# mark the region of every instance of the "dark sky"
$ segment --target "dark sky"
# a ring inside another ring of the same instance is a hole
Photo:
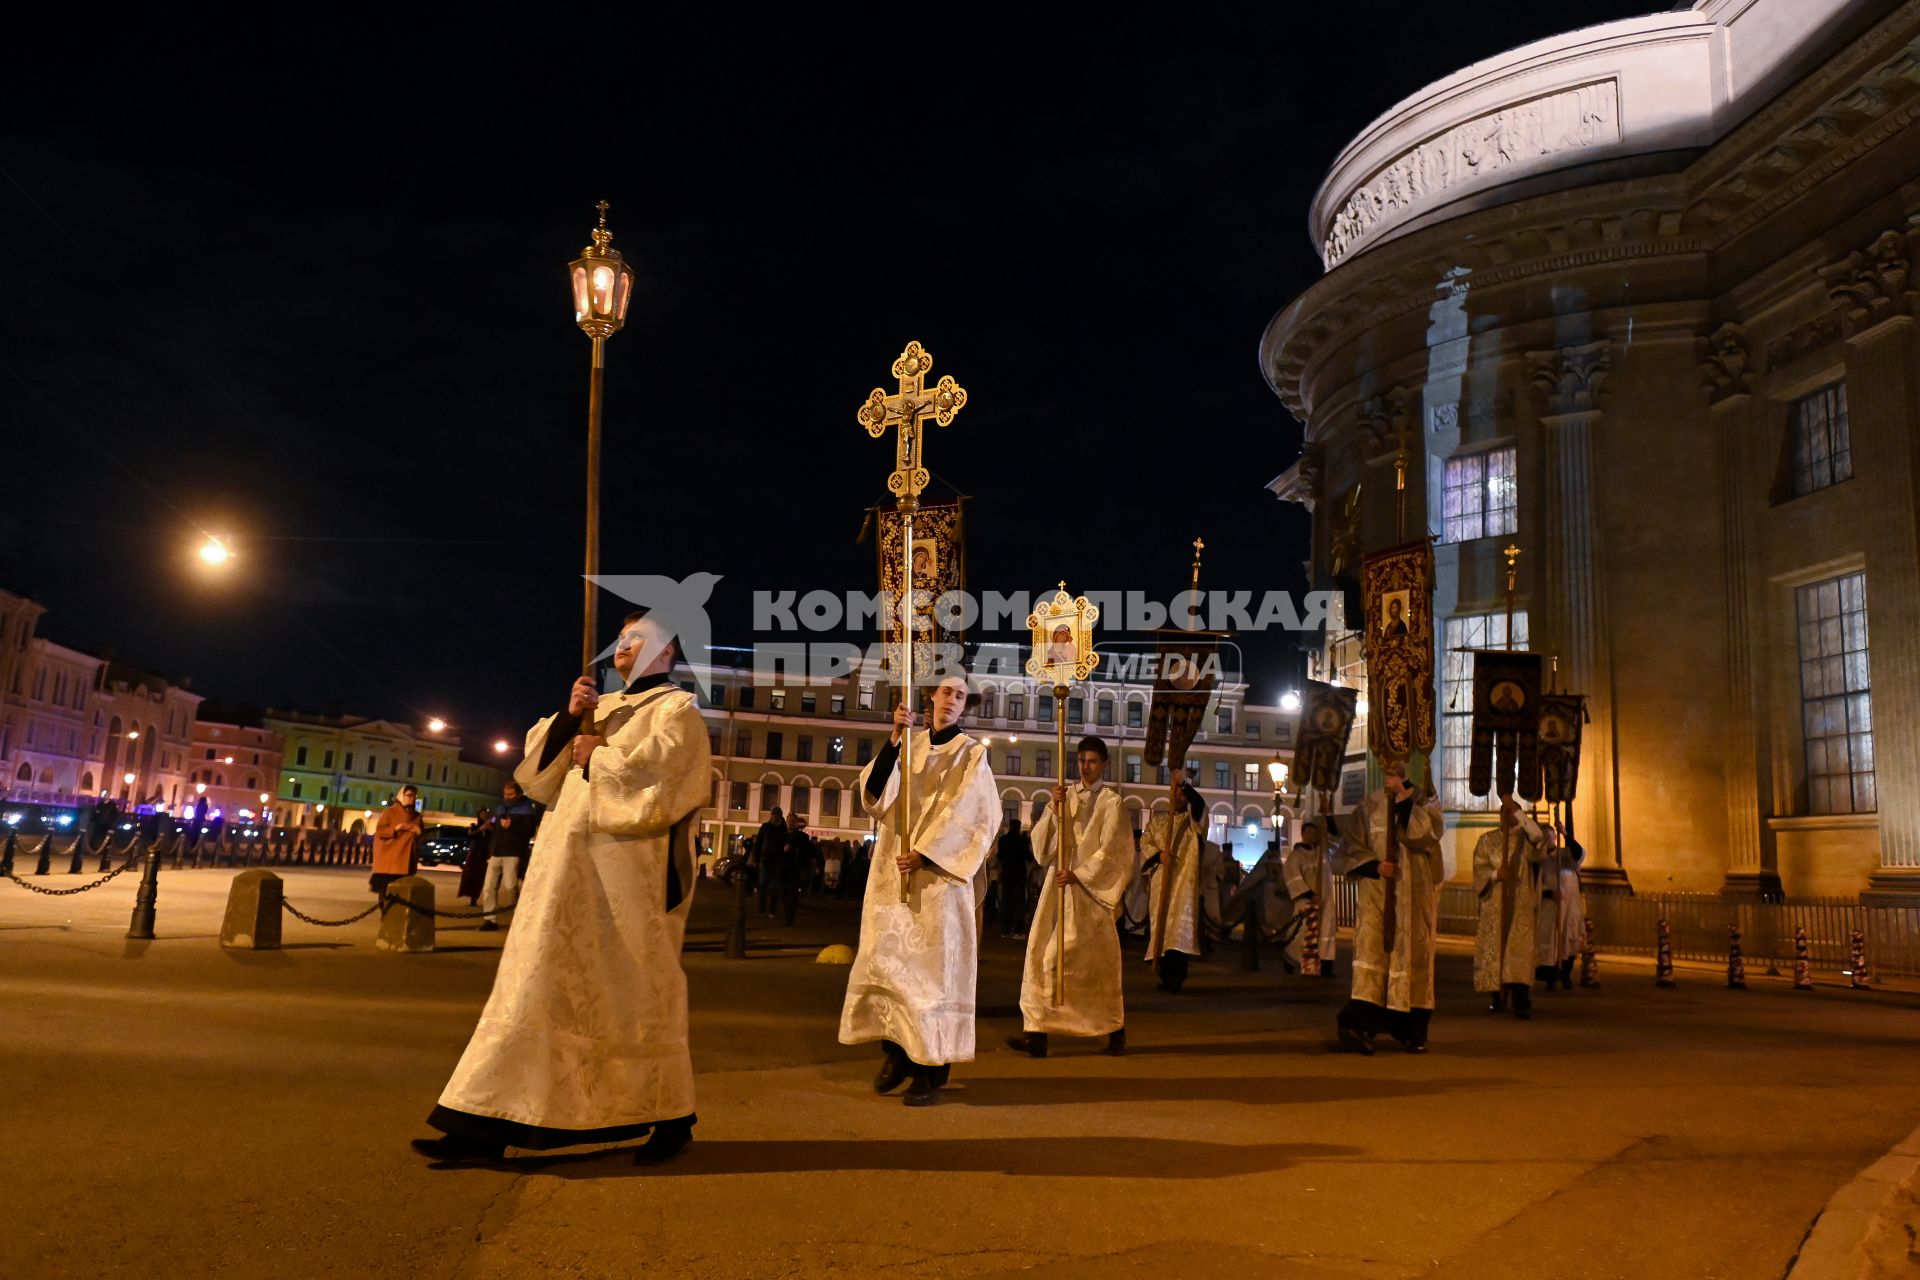
[[[717,573],[716,640],[745,644],[754,588],[872,589],[872,550],[854,543],[865,505],[883,497],[892,446],[865,437],[852,413],[907,339],[919,338],[972,393],[969,408],[928,446],[936,487],[971,493],[969,574],[974,587],[1178,590],[1195,533],[1208,540],[1206,586],[1302,589],[1305,519],[1261,488],[1296,457],[1300,430],[1262,384],[1254,353],[1264,322],[1320,271],[1304,227],[1309,198],[1338,150],[1381,109],[1469,62],[1553,32],[1658,8],[1649,0],[1176,6],[1142,16],[970,6],[842,15],[820,6],[762,19],[704,6],[641,6],[592,47],[565,16],[466,17],[427,29],[281,9],[272,30],[95,29],[22,41],[0,148],[0,410],[7,474],[0,509],[0,583],[48,605],[41,633],[181,677],[214,699],[396,716],[443,714],[477,738],[515,730],[559,699],[575,664],[588,342],[573,325],[564,279],[601,199],[639,280],[629,324],[609,345],[604,559],[608,572]],[[241,558],[224,586],[208,582],[190,560],[201,529],[233,532]],[[1273,698],[1295,656],[1275,642],[1253,649],[1255,695]],[[1083,459],[1062,478],[1036,442],[1065,435]]]

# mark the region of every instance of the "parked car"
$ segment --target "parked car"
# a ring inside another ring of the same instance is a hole
[[[471,847],[472,828],[450,825],[436,825],[428,828],[424,834],[419,861],[422,866],[444,865],[463,866]]]
[[[9,830],[24,836],[35,836],[49,834],[67,835],[84,821],[86,812],[73,806],[53,805],[23,801],[6,803],[0,810],[0,822],[4,822],[4,827],[0,827],[0,841]]]

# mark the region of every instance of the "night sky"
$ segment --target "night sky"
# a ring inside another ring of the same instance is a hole
[[[9,71],[15,109],[0,127],[0,416],[7,467],[0,513],[0,585],[47,604],[41,634],[165,673],[220,701],[452,721],[474,740],[516,731],[558,701],[575,671],[588,342],[574,326],[564,278],[602,200],[638,283],[627,327],[609,343],[604,568],[611,573],[724,573],[713,607],[717,642],[746,644],[754,588],[873,590],[873,551],[854,540],[892,465],[892,443],[869,440],[852,415],[907,339],[919,338],[972,395],[953,428],[928,430],[934,496],[968,493],[973,587],[1179,590],[1194,535],[1207,538],[1207,587],[1304,589],[1305,517],[1261,488],[1296,458],[1301,431],[1262,383],[1255,348],[1265,321],[1320,273],[1305,227],[1309,199],[1336,153],[1380,110],[1467,63],[1561,30],[1659,8],[1649,0],[1172,7],[1144,16],[952,6],[855,15],[816,7],[765,22],[702,6],[632,8],[596,46],[557,14],[488,18],[478,8],[432,29],[280,10],[272,31],[112,28],[19,41]],[[1271,701],[1299,658],[1277,639],[1252,649],[1255,696]],[[239,560],[211,581],[191,557],[205,531],[233,534]],[[1062,474],[1041,442],[1065,437],[1081,460]]]

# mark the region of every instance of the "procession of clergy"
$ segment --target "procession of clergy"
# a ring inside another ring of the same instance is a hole
[[[427,1122],[442,1134],[412,1145],[441,1163],[499,1162],[508,1148],[535,1151],[646,1138],[634,1155],[647,1163],[672,1158],[690,1143],[695,1119],[682,948],[694,879],[693,828],[710,792],[709,738],[695,698],[670,680],[680,644],[671,629],[640,611],[625,619],[613,659],[625,687],[603,695],[588,676],[573,684],[566,708],[532,727],[517,777],[527,795],[550,807],[489,997],[473,1035]],[[856,791],[879,832],[839,1029],[841,1043],[878,1043],[883,1056],[872,1087],[917,1107],[935,1104],[952,1065],[975,1057],[978,936],[985,865],[1001,828],[1001,805],[984,744],[961,730],[969,686],[955,675],[932,688],[926,726],[903,705],[894,712],[892,737],[861,774]],[[1044,1058],[1052,1036],[1105,1037],[1104,1053],[1125,1054],[1122,957],[1115,915],[1138,874],[1150,875],[1148,954],[1165,989],[1178,991],[1203,942],[1222,853],[1206,840],[1202,799],[1176,769],[1168,812],[1153,816],[1136,847],[1118,792],[1103,783],[1108,748],[1091,736],[1079,743],[1077,785],[1056,791],[1033,833],[1034,854],[1047,876],[1028,935],[1016,1049]],[[1371,1055],[1380,1036],[1424,1053],[1433,1005],[1438,902],[1446,878],[1439,804],[1408,782],[1403,762],[1386,762],[1385,785],[1326,831],[1310,816],[1294,844],[1269,850],[1242,887],[1276,905],[1280,920],[1310,903],[1327,911],[1313,954],[1331,977],[1334,883],[1344,875],[1359,886],[1349,999],[1337,1017],[1338,1046]],[[1509,799],[1473,854],[1480,915],[1475,987],[1524,1018],[1537,969],[1564,978],[1579,935],[1576,853]],[[913,836],[903,848],[897,813],[903,758],[912,772]],[[1063,860],[1061,813],[1073,824]]]

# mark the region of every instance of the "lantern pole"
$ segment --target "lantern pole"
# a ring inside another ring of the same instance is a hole
[[[582,671],[590,675],[597,650],[597,581],[600,558],[600,470],[602,446],[602,417],[605,337],[593,333],[589,395],[586,481],[583,625]]]
[[[587,437],[582,659],[582,672],[591,675],[598,650],[597,579],[600,569],[602,429],[605,341],[623,326],[631,289],[632,274],[619,251],[610,248],[611,234],[606,224],[607,201],[598,202],[599,220],[581,257],[569,265],[575,300],[576,323],[591,339],[591,354]]]

